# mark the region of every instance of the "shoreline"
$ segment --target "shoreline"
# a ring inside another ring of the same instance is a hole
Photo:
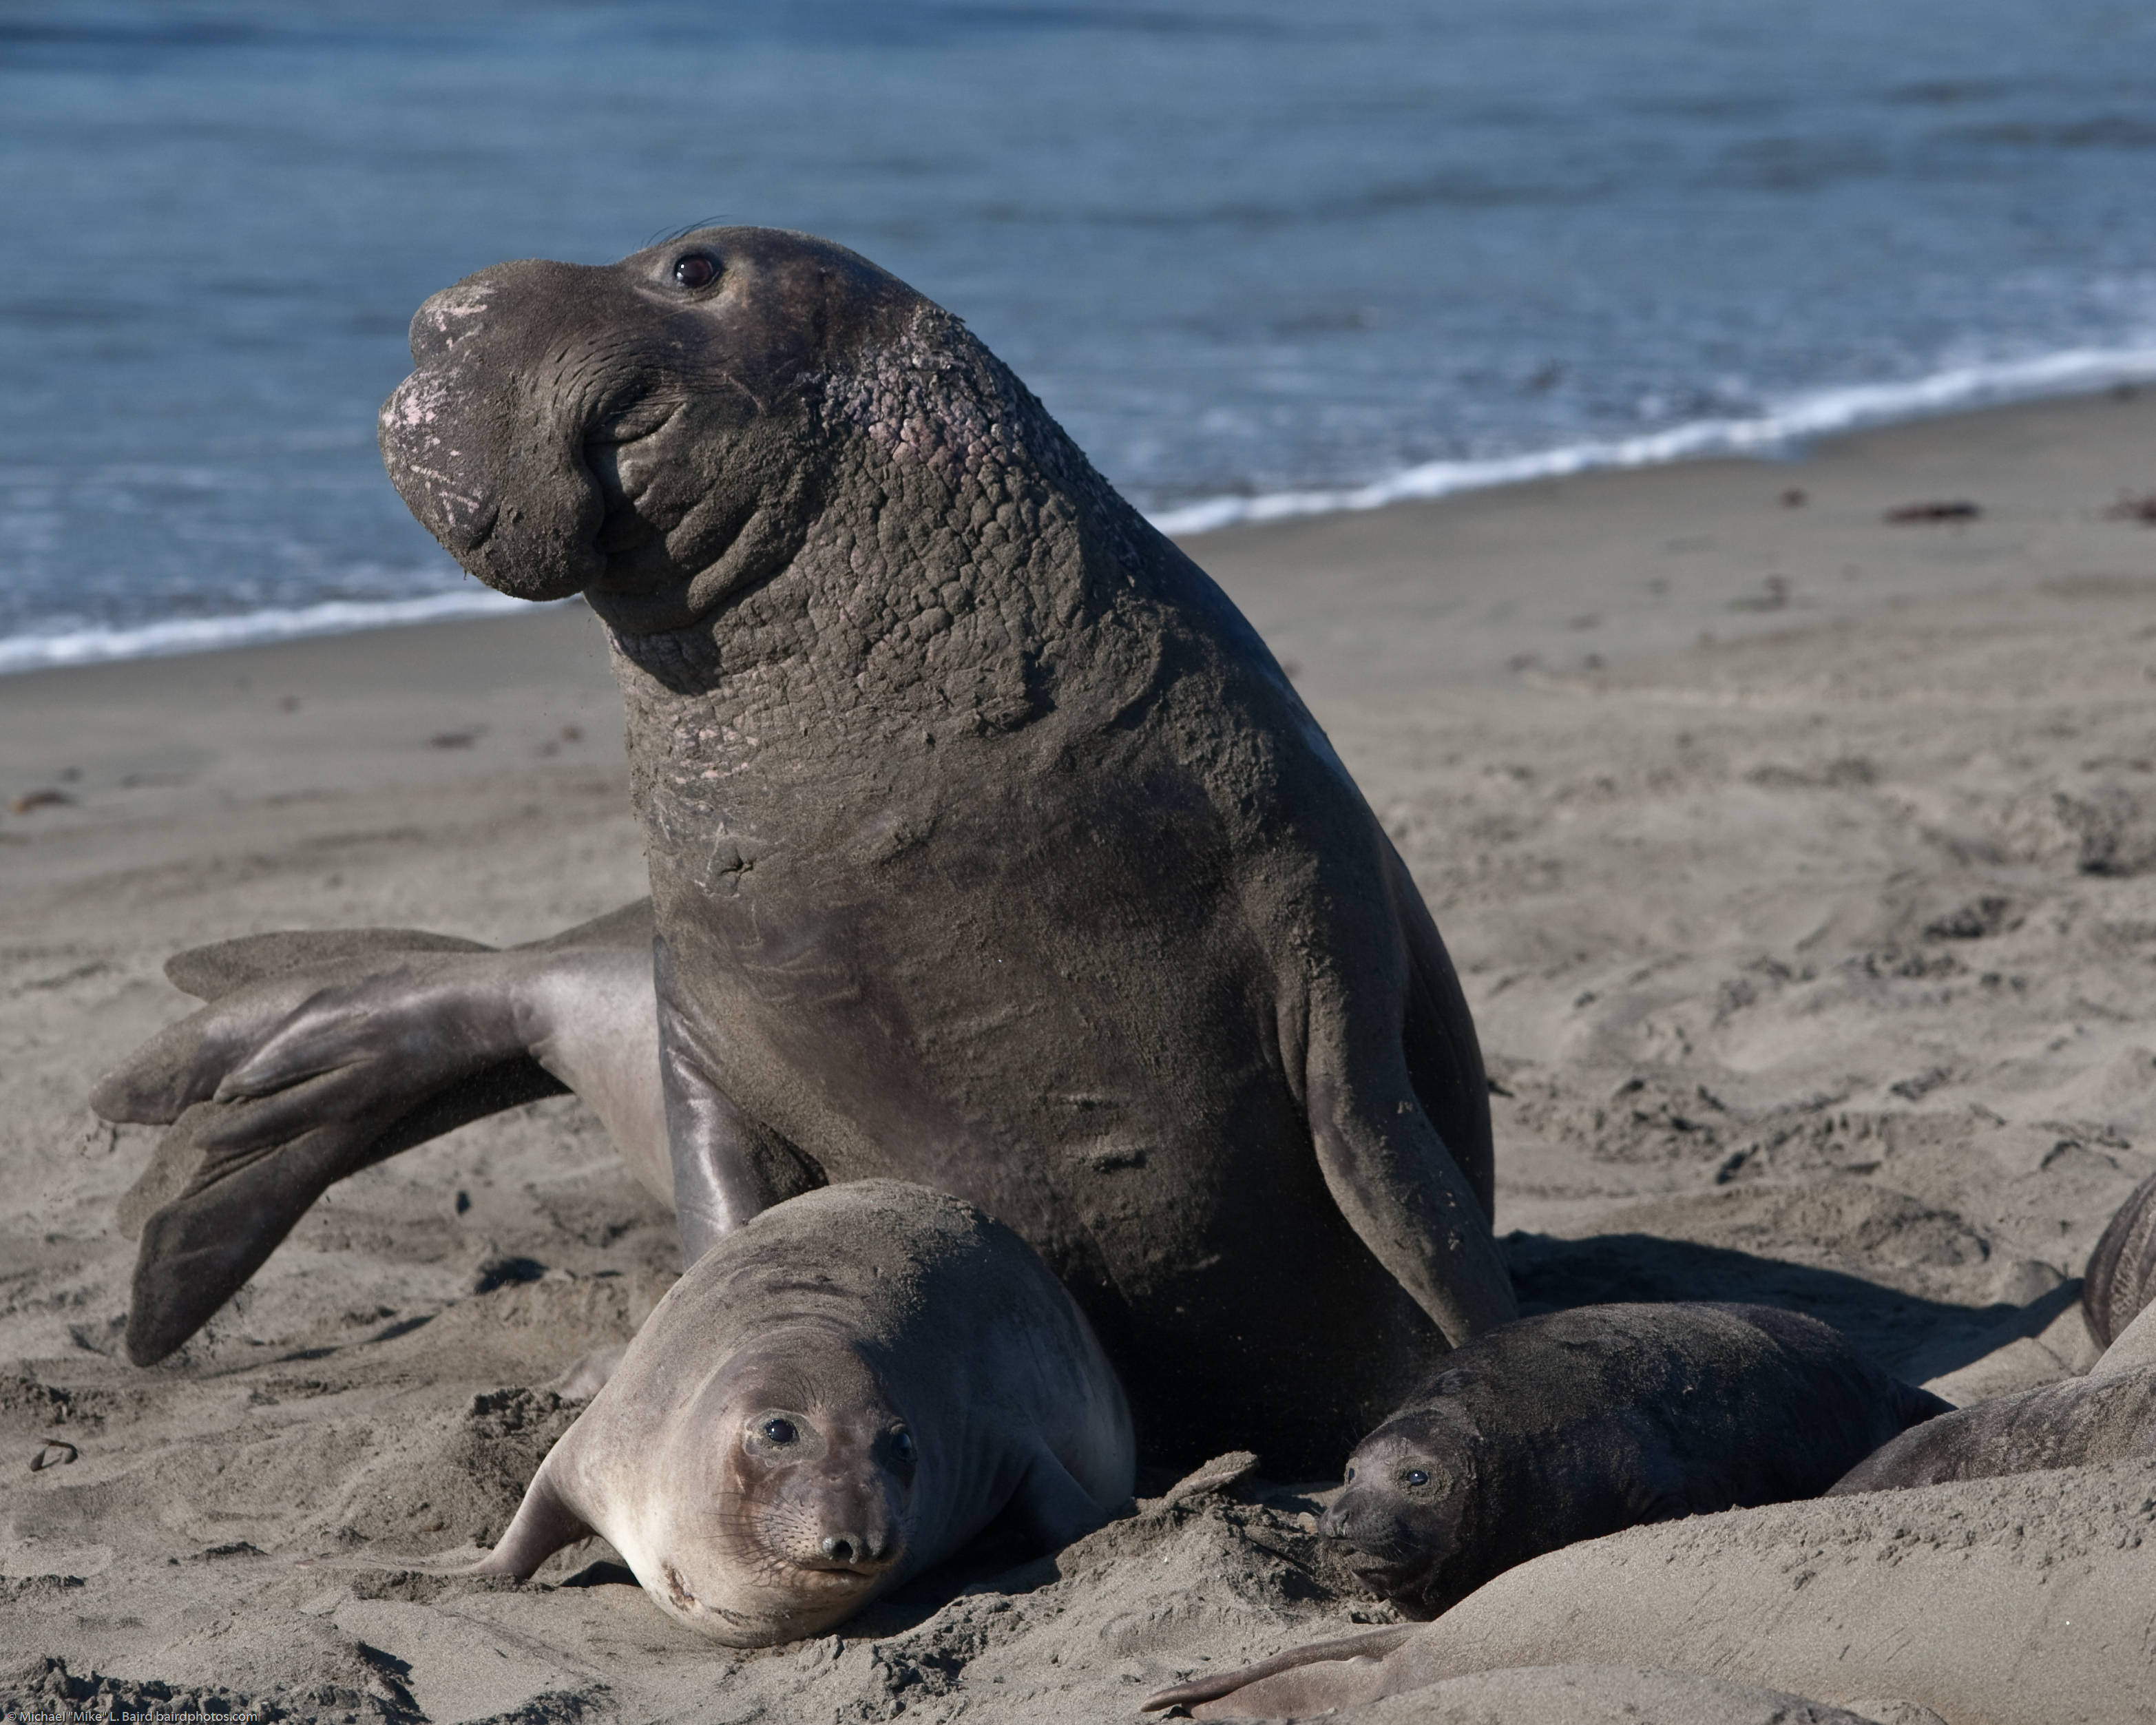
[[[1520,456],[1428,464],[1367,485],[1211,500],[1160,511],[1153,523],[1206,562],[1201,547],[1240,545],[1251,536],[1302,528],[1319,534],[1352,518],[1512,497],[1582,480],[1640,477],[1732,463],[1793,475],[1833,458],[1843,444],[1874,439],[1954,442],[1960,424],[2084,409],[2138,399],[2145,383],[2156,382],[2156,353],[2056,354],[2019,367],[2032,374],[2091,375],[2091,387],[2071,393],[2010,393],[2006,399],[1984,400],[1985,370],[1927,380],[1816,392],[1816,405],[1748,420],[1705,420],[1630,439],[1571,445]],[[393,601],[326,601],[309,607],[0,639],[0,685],[15,677],[106,664],[235,651],[286,642],[518,613],[520,602],[470,584]],[[1906,417],[1879,418],[1874,398],[1926,398],[1926,384],[1949,384],[1950,401]]]

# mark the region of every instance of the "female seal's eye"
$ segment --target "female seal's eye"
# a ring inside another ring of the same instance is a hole
[[[677,284],[694,290],[709,285],[720,273],[719,264],[708,255],[690,253],[678,259],[673,267],[673,276]]]
[[[1419,1487],[1428,1483],[1430,1476],[1426,1471],[1418,1469],[1409,1469],[1402,1475],[1403,1482],[1411,1487]]]
[[[760,1430],[762,1435],[774,1445],[785,1445],[796,1442],[798,1435],[798,1430],[792,1422],[782,1418],[770,1418],[762,1422]]]
[[[1351,1466],[1347,1468],[1345,1475],[1345,1481],[1352,1483],[1356,1478],[1356,1468]]]

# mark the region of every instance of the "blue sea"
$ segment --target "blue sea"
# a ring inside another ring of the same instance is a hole
[[[1160,0],[1122,3],[826,0],[764,3],[0,0],[0,669],[14,670],[510,606],[462,577],[404,513],[373,450],[375,408],[407,369],[406,321],[428,293],[504,257],[608,260],[684,224],[717,219],[808,228],[859,249],[968,319],[1154,519],[1176,531],[1725,449],[1770,453],[1838,428],[2156,376],[2156,7],[2118,0]]]

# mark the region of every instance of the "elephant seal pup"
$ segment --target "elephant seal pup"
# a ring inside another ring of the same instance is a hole
[[[605,1536],[668,1615],[729,1645],[757,1646],[820,1634],[914,1574],[952,1554],[999,1515],[1014,1512],[1046,1548],[1059,1547],[1102,1522],[1130,1497],[1134,1455],[1127,1409],[1117,1381],[1081,1313],[1030,1248],[1009,1230],[951,1196],[880,1179],[811,1192],[765,1211],[715,1245],[661,1300],[593,1402],[549,1452],[498,1546],[470,1573],[526,1577],[552,1552],[593,1532]]]
[[[1954,1482],[1897,1494],[1887,1515],[1876,1498],[1828,1497],[1639,1527],[1541,1557],[1499,1576],[1435,1621],[1305,1646],[1243,1671],[1210,1675],[1147,1697],[1146,1709],[1181,1705],[1203,1718],[1309,1717],[1471,1673],[1544,1664],[1655,1666],[1804,1696],[1883,1718],[1926,1707],[1951,1725],[2006,1721],[2145,1722],[2156,1671],[2156,1642],[2148,1635],[2156,1516],[2143,1464]]]
[[[1902,1434],[1865,1458],[1833,1486],[1830,1495],[1871,1492],[2031,1471],[2156,1459],[2156,1359],[2149,1356],[2156,1327],[2145,1310],[2084,1376],[1973,1403]]]
[[[657,1070],[685,1260],[771,1204],[828,1183],[899,1176],[956,1193],[1020,1232],[1073,1292],[1124,1378],[1147,1452],[1170,1464],[1252,1446],[1286,1477],[1326,1471],[1456,1343],[1516,1315],[1493,1238],[1487,1089],[1468,1009],[1435,929],[1389,840],[1276,663],[1217,587],[1109,487],[1022,385],[949,315],[854,253],[798,234],[716,228],[595,268],[527,259],[483,270],[423,305],[412,326],[415,370],[382,410],[384,460],[413,512],[482,581],[535,600],[583,593],[610,634],[652,877]],[[631,1009],[527,959],[447,954],[453,989],[355,983],[234,1044],[212,1096],[234,1106],[352,1070],[369,1106],[395,1113],[403,1070],[383,1050],[455,1043],[460,1060],[516,1061],[578,1020]]]
[[[2115,1213],[2093,1250],[2084,1272],[2082,1295],[2082,1308],[2089,1330],[2100,1346],[2108,1348],[2156,1296],[2156,1175],[2152,1175],[2134,1189]]]
[[[1424,1389],[1357,1447],[1348,1465],[1345,1488],[1321,1519],[1319,1532],[1348,1548],[1358,1574],[1411,1617],[1444,1612],[1496,1574],[1544,1553],[1638,1524],[1818,1495],[1878,1445],[1948,1408],[1940,1399],[1892,1378],[1821,1322],[1773,1307],[1676,1302],[1594,1306],[1515,1321],[1464,1344]]]

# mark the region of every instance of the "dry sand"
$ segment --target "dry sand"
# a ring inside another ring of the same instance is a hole
[[[2156,530],[2106,513],[2121,491],[2156,488],[2156,398],[2020,407],[1846,439],[1794,464],[1717,463],[1569,481],[1210,537],[1192,547],[1283,655],[1412,865],[1460,965],[1497,1084],[1498,1224],[1530,1309],[1595,1298],[1758,1297],[1807,1309],[1958,1400],[2087,1368],[2072,1281],[2110,1212],[2156,1158]],[[151,1138],[94,1122],[82,1101],[97,1076],[187,1006],[158,971],[174,948],[275,927],[404,923],[506,941],[543,934],[642,891],[613,694],[592,619],[576,610],[0,680],[0,802],[59,793],[0,821],[0,1706],[178,1704],[204,1695],[299,1717],[1126,1722],[1155,1686],[1389,1617],[1315,1550],[1312,1490],[1225,1469],[1178,1492],[1155,1476],[1137,1514],[1015,1574],[937,1577],[831,1638],[743,1657],[675,1629],[589,1547],[521,1588],[298,1567],[367,1542],[417,1553],[492,1537],[570,1406],[538,1388],[591,1345],[625,1335],[674,1271],[671,1224],[620,1170],[597,1126],[567,1098],[478,1124],[336,1188],[233,1306],[166,1366],[136,1371],[118,1353],[131,1252],[112,1216]],[[1604,1716],[1591,1671],[1469,1687],[1384,1718],[1517,1718]],[[1968,497],[1976,521],[1887,526],[1890,506]],[[1608,1715],[1666,1679],[1610,1674]],[[2118,1482],[2055,1476],[2094,1505]],[[1722,1670],[1730,1683],[1779,1689],[1775,1673]]]

